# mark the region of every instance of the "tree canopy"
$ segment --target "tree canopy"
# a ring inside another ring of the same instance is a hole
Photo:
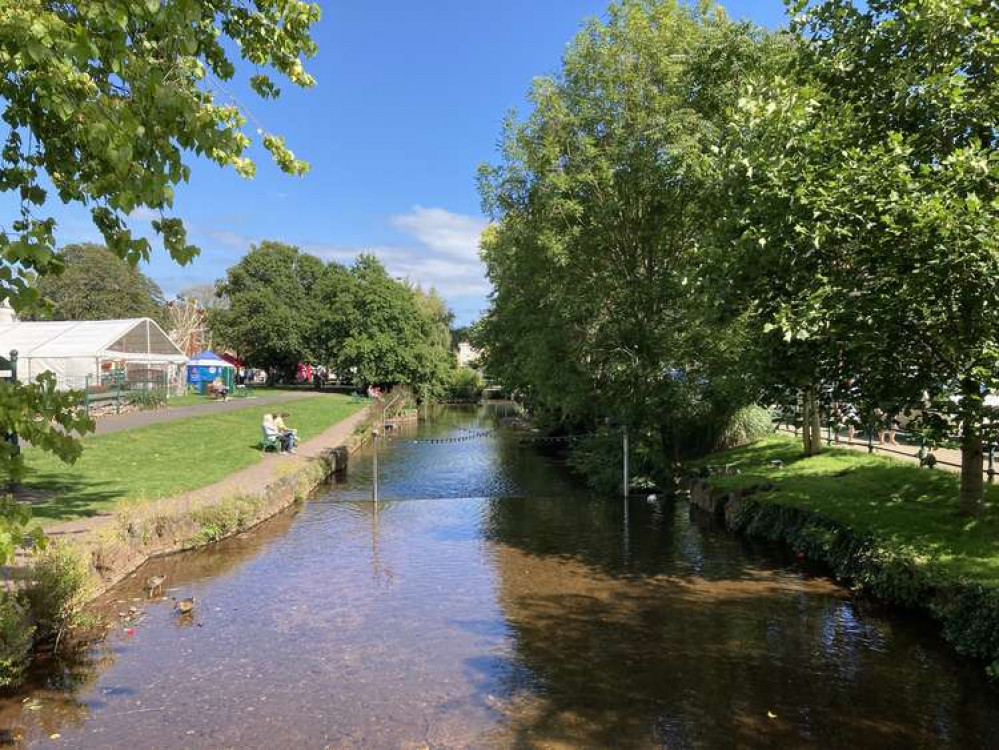
[[[293,246],[271,241],[261,243],[229,270],[226,279],[218,284],[218,292],[229,300],[228,308],[211,310],[214,337],[235,349],[249,364],[290,376],[302,360],[331,367],[337,374],[363,385],[407,383],[428,394],[442,387],[454,362],[450,349],[451,312],[435,292],[426,293],[406,282],[394,279],[373,255],[361,255],[353,265],[327,264]]]
[[[64,267],[60,273],[40,277],[37,288],[44,299],[51,303],[50,318],[56,320],[94,320],[145,317],[163,321],[163,295],[158,285],[127,261],[123,260],[103,246],[88,244],[77,244],[63,248]]]
[[[248,114],[223,91],[223,84],[236,76],[239,58],[257,70],[248,81],[258,96],[275,99],[280,93],[271,70],[306,88],[314,83],[301,61],[317,52],[309,33],[320,13],[318,4],[294,0],[257,0],[249,5],[233,0],[151,0],[145,2],[25,0],[0,4],[0,97],[3,120],[8,128],[0,163],[0,191],[16,193],[22,205],[19,218],[0,228],[0,252],[11,273],[0,280],[0,296],[9,297],[15,309],[21,310],[36,301],[29,274],[48,274],[63,262],[55,246],[56,222],[44,212],[51,193],[62,202],[86,205],[109,249],[133,262],[147,258],[152,250],[147,238],[132,236],[126,216],[142,206],[160,213],[151,225],[174,260],[186,263],[197,253],[178,218],[169,215],[176,186],[191,176],[185,156],[198,155],[252,177],[255,165],[246,154],[252,142],[244,130]],[[281,138],[255,125],[263,144],[283,171],[301,175],[308,166],[293,156]]]
[[[713,4],[623,0],[584,30],[567,50],[560,75],[535,82],[530,116],[506,125],[500,165],[482,170],[482,195],[495,224],[483,238],[483,255],[496,291],[480,333],[490,372],[562,422],[593,425],[608,417],[658,429],[661,444],[698,442],[677,429],[678,419],[706,423],[751,398],[803,405],[805,450],[818,451],[820,418],[832,419],[831,400],[855,400],[866,418],[943,405],[948,429],[960,431],[964,461],[960,504],[970,514],[982,507],[982,433],[990,427],[984,397],[999,388],[999,195],[994,114],[999,92],[996,13],[982,0],[931,3],[906,0],[797,0],[789,29],[774,34],[731,21]]]
[[[496,223],[483,237],[483,255],[496,291],[482,331],[490,373],[523,392],[554,419],[569,424],[595,424],[608,417],[650,431],[673,453],[690,444],[690,427],[699,421],[713,427],[743,403],[748,385],[728,362],[739,357],[740,325],[713,320],[698,280],[702,239],[713,220],[712,191],[716,180],[712,149],[718,146],[727,111],[739,94],[739,76],[761,64],[767,35],[751,26],[730,21],[716,8],[696,9],[680,3],[628,2],[610,6],[606,22],[591,21],[567,50],[560,76],[538,80],[531,92],[534,110],[524,122],[508,121],[502,145],[502,164],[480,171],[484,205]]]

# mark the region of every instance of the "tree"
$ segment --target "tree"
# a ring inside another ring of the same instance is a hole
[[[993,109],[999,100],[995,16],[986,3],[975,0],[935,3],[882,0],[860,7],[848,0],[796,3],[796,29],[804,41],[786,80],[775,80],[746,98],[737,132],[749,135],[738,179],[752,208],[743,217],[739,259],[772,285],[769,292],[748,294],[768,325],[789,341],[818,341],[824,368],[856,375],[871,405],[921,405],[922,393],[958,392],[960,399],[954,415],[962,436],[961,508],[972,515],[982,507],[982,433],[986,412],[983,395],[999,385],[999,254],[997,246],[998,170]]]
[[[251,142],[243,130],[247,116],[221,91],[221,83],[236,76],[231,51],[260,70],[249,79],[253,90],[263,98],[275,98],[281,92],[266,70],[272,68],[303,88],[315,83],[300,60],[317,52],[309,30],[319,17],[319,5],[296,0],[256,0],[250,6],[236,0],[159,0],[146,2],[25,0],[0,6],[0,58],[5,75],[0,79],[3,120],[9,128],[0,163],[0,190],[18,193],[22,214],[8,227],[0,228],[0,252],[11,275],[0,280],[0,294],[19,311],[31,305],[37,296],[29,278],[57,270],[63,261],[55,248],[55,221],[41,213],[52,190],[61,201],[87,205],[109,248],[133,263],[150,255],[149,241],[133,237],[126,224],[127,215],[142,206],[161,213],[152,225],[172,258],[185,263],[196,254],[179,219],[167,215],[173,203],[174,187],[191,175],[183,156],[193,152],[250,177],[255,167],[246,154]],[[295,158],[278,135],[264,134],[261,141],[283,171],[301,175],[308,167]]]
[[[319,6],[298,0],[254,0],[251,6],[235,0],[79,0],[75,2],[24,0],[0,3],[0,100],[7,131],[0,155],[0,191],[16,193],[21,203],[20,216],[0,229],[0,297],[22,314],[30,314],[40,298],[36,284],[64,266],[64,258],[55,248],[55,221],[42,213],[51,191],[64,203],[85,204],[111,251],[134,264],[150,256],[150,242],[130,235],[125,217],[142,206],[160,213],[152,225],[172,258],[184,264],[197,254],[178,218],[170,216],[175,186],[191,176],[184,156],[198,154],[250,177],[255,164],[245,155],[252,141],[243,131],[246,114],[220,96],[221,83],[236,76],[231,51],[259,70],[249,80],[257,94],[273,99],[281,93],[267,71],[272,68],[302,87],[314,84],[300,58],[315,55],[316,46],[308,34],[319,17]],[[71,461],[79,446],[72,437],[88,427],[77,415],[74,394],[55,395],[54,385],[40,378],[35,384],[0,384],[0,399],[8,405],[0,413],[0,431],[24,433],[34,445]],[[264,134],[261,141],[283,171],[303,174],[308,166],[295,158],[278,135]],[[12,515],[0,509],[0,536]]]
[[[320,323],[317,330],[330,364],[341,374],[351,373],[360,384],[392,385],[402,383],[412,385],[421,396],[435,394],[444,384],[453,361],[449,345],[451,313],[436,293],[426,294],[404,282],[391,278],[381,263],[373,255],[361,255],[350,268],[330,264],[320,297]]]
[[[128,262],[101,246],[90,244],[79,244],[66,246],[62,251],[64,265],[60,273],[40,276],[37,287],[42,297],[51,303],[50,318],[56,320],[94,320],[147,317],[164,322],[164,296],[157,284]]]
[[[227,271],[227,278],[217,283],[218,292],[229,300],[229,307],[210,310],[210,319],[213,336],[217,341],[236,350],[242,358],[255,367],[275,371],[286,377],[292,376],[299,362],[313,359],[313,344],[319,317],[318,305],[320,284],[326,272],[323,262],[293,246],[274,241],[265,241],[252,247],[249,253]]]
[[[737,321],[721,325],[700,282],[702,244],[714,216],[710,200],[716,180],[714,156],[728,109],[739,94],[739,77],[760,64],[770,43],[767,35],[750,25],[731,22],[713,5],[627,0],[609,7],[606,22],[591,21],[568,48],[559,77],[537,80],[532,93],[534,110],[524,123],[509,119],[502,144],[502,164],[480,171],[484,206],[495,222],[483,235],[482,252],[495,292],[480,335],[490,373],[561,425],[592,429],[610,416],[651,438],[671,457],[691,447],[696,424],[707,434],[749,398],[749,385],[736,366],[743,343]]]

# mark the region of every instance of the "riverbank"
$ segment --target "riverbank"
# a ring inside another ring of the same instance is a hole
[[[252,528],[294,503],[303,499],[347,465],[347,457],[366,441],[371,410],[366,406],[332,425],[315,437],[302,443],[295,456],[268,454],[252,465],[231,473],[221,480],[188,492],[158,500],[124,503],[112,514],[54,526],[46,531],[49,538],[57,542],[67,542],[88,560],[94,580],[87,597],[92,599],[114,585],[149,559],[209,544]]]
[[[988,486],[986,511],[980,519],[970,520],[957,514],[957,477],[949,473],[924,469],[885,457],[861,454],[847,449],[829,449],[819,457],[804,459],[796,442],[778,435],[745,447],[713,455],[701,463],[701,468],[712,467],[715,471],[706,479],[690,481],[691,502],[721,519],[736,533],[784,543],[798,555],[828,567],[836,578],[865,593],[900,606],[928,611],[942,626],[942,634],[960,653],[983,661],[992,676],[999,675],[999,488]]]
[[[299,446],[298,455],[256,455],[249,464],[217,481],[170,497],[117,503],[112,511],[53,525],[46,529],[48,549],[34,555],[20,555],[8,573],[17,593],[6,591],[0,601],[0,689],[17,685],[33,654],[40,649],[56,647],[63,634],[88,620],[80,617],[83,606],[107,591],[149,560],[210,544],[254,528],[294,503],[302,500],[335,474],[346,469],[349,455],[367,440],[376,411],[368,404],[354,404],[342,418]],[[212,423],[210,417],[187,421]],[[130,435],[126,431],[107,438]],[[258,410],[252,409],[254,419],[259,419]],[[166,430],[179,422],[161,426]],[[173,464],[175,472],[184,464]]]
[[[19,498],[31,504],[33,517],[48,530],[56,531],[63,522],[77,522],[73,529],[87,528],[88,519],[113,515],[121,502],[141,502],[173,497],[214,483],[266,459],[259,451],[261,414],[276,407],[268,403],[244,403],[235,409],[228,404],[219,404],[220,411],[197,410],[181,419],[168,411],[140,413],[113,418],[119,426],[125,421],[130,427],[83,438],[84,454],[70,467],[46,452],[26,449],[27,472]],[[301,439],[310,440],[363,408],[366,402],[343,396],[314,394],[282,402],[278,410],[291,412],[288,423],[298,429]]]

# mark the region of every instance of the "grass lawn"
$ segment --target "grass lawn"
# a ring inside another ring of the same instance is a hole
[[[168,399],[167,404],[168,408],[178,408],[198,405],[216,402],[218,399],[213,399],[209,396],[195,393],[188,393],[182,396],[173,396]]]
[[[921,468],[898,460],[845,449],[826,448],[821,456],[803,459],[799,440],[774,436],[748,446],[711,456],[705,464],[738,463],[739,475],[711,477],[710,484],[721,489],[734,489],[769,481],[776,487],[760,499],[819,511],[860,531],[872,532],[893,546],[906,547],[927,558],[947,575],[962,576],[993,585],[999,584],[999,487],[987,486],[988,509],[981,519],[971,521],[957,513],[958,474]],[[779,468],[768,465],[770,461],[780,459],[784,465]]]
[[[49,454],[29,448],[25,453],[29,472],[24,485],[34,497],[33,514],[44,526],[59,521],[93,515],[110,509],[121,500],[154,499],[173,495],[208,485],[262,459],[258,448],[262,415],[269,407],[248,405],[247,408],[166,422],[139,428],[84,438],[84,454],[75,465],[67,466]],[[338,395],[325,395],[296,400],[280,407],[292,415],[286,420],[290,427],[298,428],[300,437],[306,441],[364,407],[365,402]]]

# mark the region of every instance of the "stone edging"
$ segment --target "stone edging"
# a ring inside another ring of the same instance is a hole
[[[91,565],[93,584],[86,598],[92,602],[150,560],[205,546],[248,531],[305,498],[337,474],[346,470],[349,456],[368,441],[373,417],[369,411],[342,445],[323,449],[319,454],[289,466],[290,471],[280,472],[257,491],[201,500],[179,501],[175,498],[166,498],[119,512],[110,527],[101,529],[67,543],[82,552]]]

